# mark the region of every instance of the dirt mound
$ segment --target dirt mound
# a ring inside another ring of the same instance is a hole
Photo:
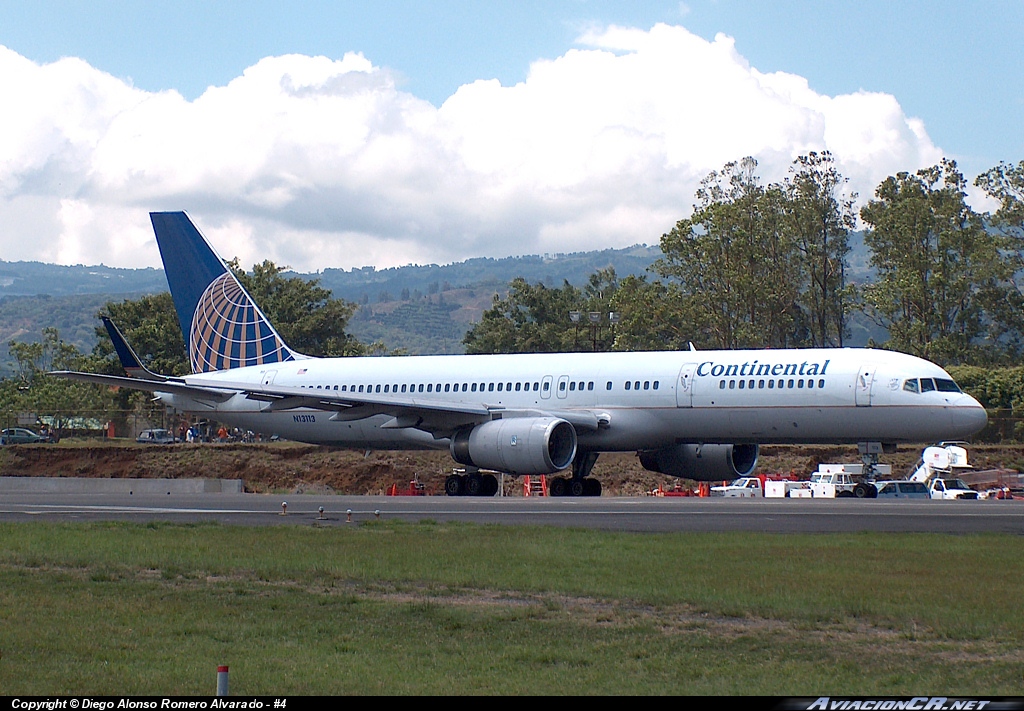
[[[442,493],[445,478],[454,466],[447,452],[363,452],[292,443],[246,444],[209,444],[157,446],[122,443],[63,442],[59,445],[17,445],[0,448],[0,475],[21,476],[137,478],[209,478],[242,479],[248,492],[383,494],[393,483],[404,489],[415,476],[432,493]],[[602,454],[593,471],[608,495],[640,495],[660,487],[671,488],[678,480],[644,470],[634,454]],[[856,447],[844,446],[762,446],[758,472],[808,474],[823,462],[859,462]],[[1024,446],[980,445],[968,448],[972,463],[978,468],[1024,468]],[[892,465],[895,479],[910,470],[920,455],[921,447],[909,447],[893,455],[885,455],[881,460]],[[506,494],[521,494],[523,484],[514,478],[506,484]]]

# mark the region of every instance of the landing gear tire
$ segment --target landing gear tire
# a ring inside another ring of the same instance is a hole
[[[873,485],[861,482],[855,485],[853,492],[853,495],[857,498],[877,498],[877,490]]]
[[[449,496],[460,496],[464,494],[465,487],[462,476],[453,474],[448,476],[445,481],[445,493]]]
[[[482,496],[494,496],[498,491],[499,486],[497,478],[493,475],[490,474],[481,476],[483,485],[482,490]]]
[[[571,496],[577,497],[585,495],[585,484],[584,480],[575,478],[570,481],[569,488],[569,492]]]
[[[552,480],[549,486],[549,495],[553,497],[561,497],[567,495],[568,483],[566,479],[559,477]]]
[[[474,497],[482,495],[483,485],[482,475],[477,474],[471,474],[467,476],[465,484],[465,495]]]

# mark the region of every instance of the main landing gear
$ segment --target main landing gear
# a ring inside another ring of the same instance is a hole
[[[488,496],[494,496],[498,490],[498,480],[493,474],[482,474],[475,472],[466,474],[452,474],[447,477],[445,483],[445,493],[449,496],[473,496],[477,497]]]
[[[559,477],[549,481],[548,486],[548,494],[553,497],[570,496],[600,496],[602,489],[600,481],[589,477],[580,479]]]
[[[548,492],[551,497],[570,496],[576,497],[581,496],[601,496],[602,489],[600,481],[589,476],[598,457],[598,452],[578,452],[572,464],[573,473],[571,478],[558,477],[550,480],[548,484]]]

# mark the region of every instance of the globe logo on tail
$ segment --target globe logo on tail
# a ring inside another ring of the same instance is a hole
[[[225,272],[207,286],[196,307],[191,325],[189,351],[193,373],[207,372],[254,365],[294,360],[294,356],[252,302],[250,298],[230,273]]]

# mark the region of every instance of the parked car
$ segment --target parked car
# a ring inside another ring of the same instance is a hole
[[[179,441],[171,432],[165,429],[148,429],[142,431],[136,439],[137,442],[151,444],[172,444]]]
[[[930,495],[927,487],[923,482],[905,481],[882,481],[875,483],[877,491],[877,498],[906,498],[929,499]]]
[[[46,437],[38,434],[26,428],[7,428],[0,431],[0,445],[13,444],[36,443],[43,443],[51,441]]]

